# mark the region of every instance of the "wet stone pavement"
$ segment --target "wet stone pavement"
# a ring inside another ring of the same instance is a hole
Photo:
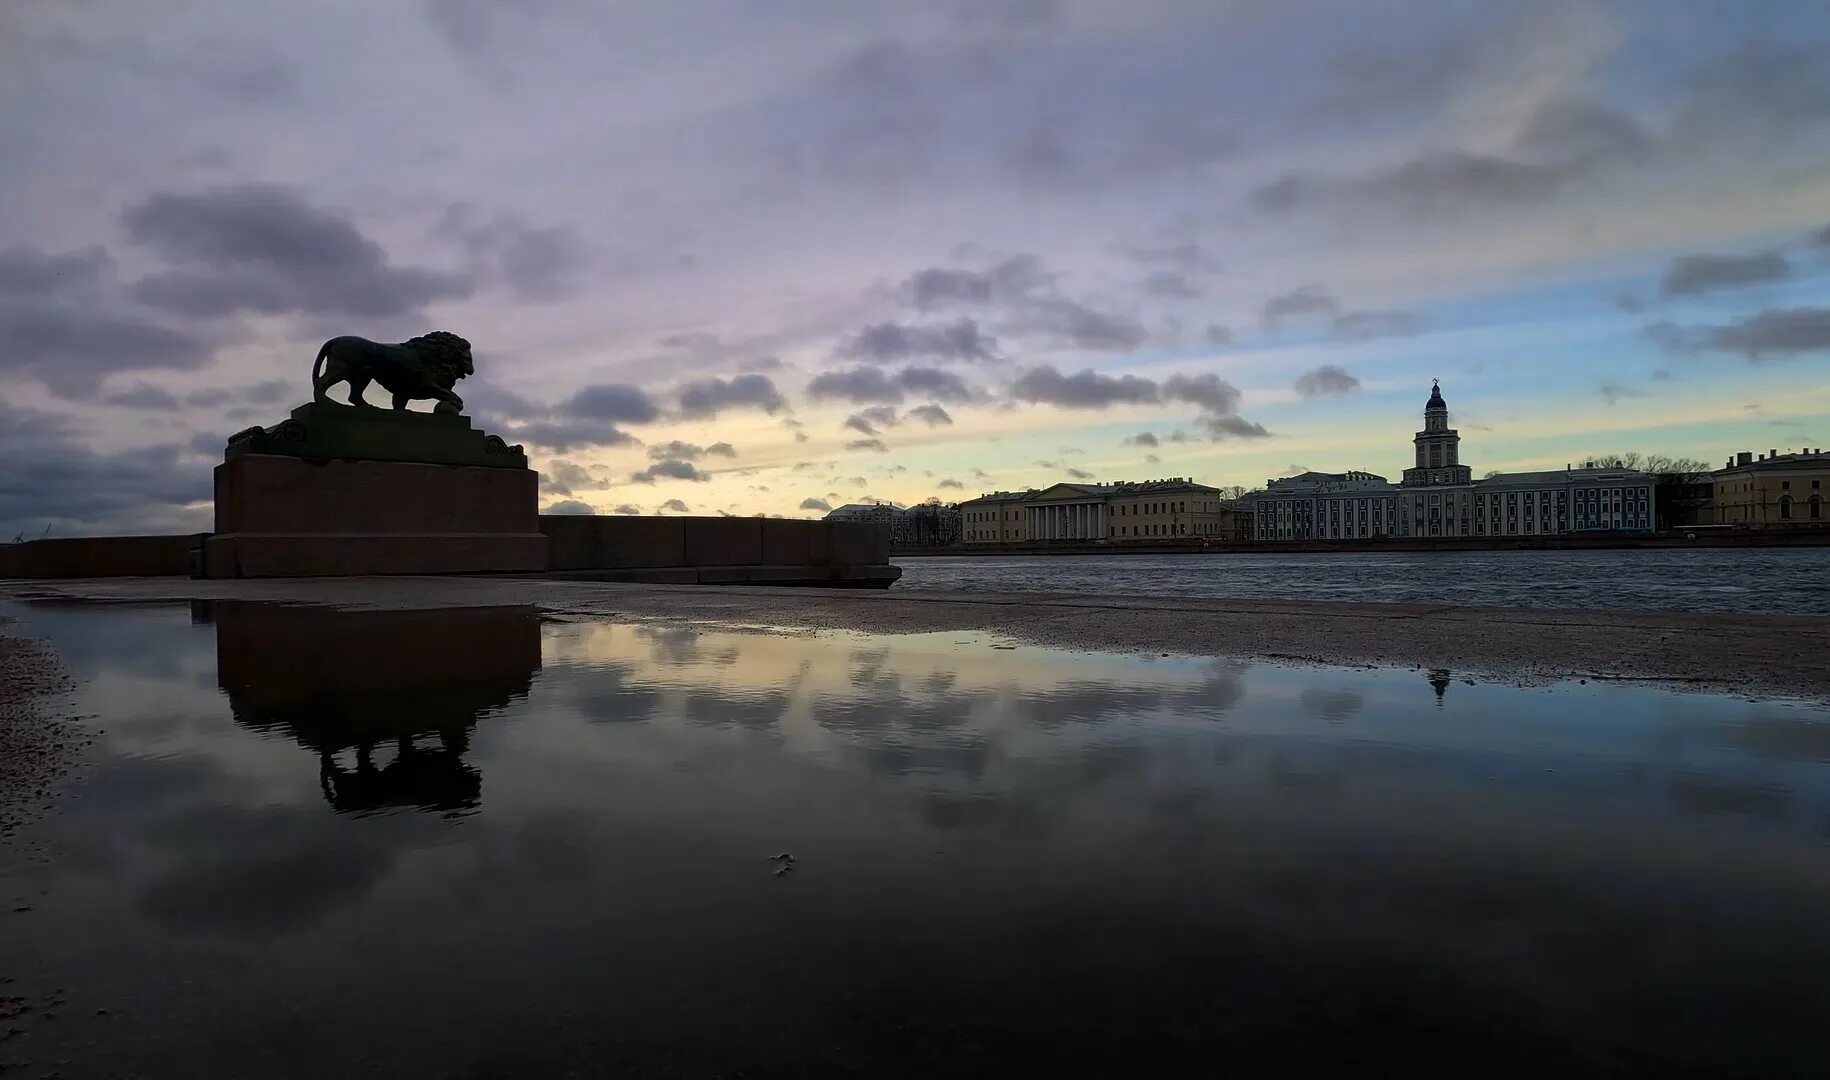
[[[1309,667],[1049,650],[969,633],[882,636],[544,618],[530,607],[374,612],[225,602],[190,605],[15,604],[13,632],[48,640],[79,683],[64,704],[87,747],[52,808],[0,843],[0,1049],[5,1076],[1126,1075],[1821,1075],[1830,1062],[1821,1022],[1830,1008],[1830,715],[1808,707],[1614,684],[1494,685],[1446,671]]]

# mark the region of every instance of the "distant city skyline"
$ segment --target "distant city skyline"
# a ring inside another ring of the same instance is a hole
[[[565,0],[235,6],[176,0],[169,4],[15,5],[0,13],[0,128],[21,153],[0,177],[0,441],[14,479],[0,486],[0,535],[207,530],[211,471],[226,436],[308,399],[311,355],[336,333],[393,341],[444,328],[473,341],[478,374],[456,387],[480,423],[527,448],[550,512],[822,515],[818,504],[967,498],[992,490],[1171,476],[1249,488],[1304,469],[1400,474],[1420,396],[1440,377],[1475,473],[1558,469],[1592,454],[1633,450],[1721,462],[1737,451],[1830,444],[1830,8],[1815,3],[1559,2],[1531,5],[1012,0],[896,6],[808,3],[608,6]]]

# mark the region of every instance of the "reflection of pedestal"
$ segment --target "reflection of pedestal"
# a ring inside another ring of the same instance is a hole
[[[361,460],[320,460],[246,452],[216,467],[215,475],[216,534],[206,542],[205,575],[211,578],[536,571],[545,569],[547,541],[537,525],[537,475],[530,469]]]
[[[409,611],[356,611],[230,602],[211,605],[207,616],[216,623],[218,678],[238,722],[255,730],[282,733],[318,755],[325,799],[339,811],[370,812],[390,807],[454,810],[476,807],[481,795],[481,773],[464,761],[473,728],[482,716],[527,694],[541,662],[539,614],[531,607]]]

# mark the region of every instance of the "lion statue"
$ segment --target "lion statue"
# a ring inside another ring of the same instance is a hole
[[[350,405],[374,407],[361,396],[372,380],[392,394],[394,410],[404,410],[412,399],[436,399],[435,413],[460,414],[464,401],[451,390],[457,381],[474,373],[470,343],[450,332],[435,331],[399,344],[382,344],[355,336],[339,336],[324,343],[314,361],[312,374],[314,402],[328,402],[327,389],[340,382],[347,383]]]

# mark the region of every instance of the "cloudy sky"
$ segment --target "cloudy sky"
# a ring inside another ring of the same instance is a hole
[[[516,0],[273,3],[88,1],[0,9],[0,530],[6,534],[207,529],[210,472],[230,431],[276,422],[306,397],[315,347],[342,332],[392,342],[442,327],[474,342],[477,374],[457,387],[481,423],[528,447],[549,509],[803,515],[866,497],[908,502],[1077,479],[1193,478],[1249,486],[1302,467],[1399,473],[1432,377],[1440,378],[1475,470],[1559,467],[1588,453],[1632,449],[1705,458],[1830,441],[1830,6],[1808,0],[1497,3],[1249,0],[935,0],[926,3]]]

